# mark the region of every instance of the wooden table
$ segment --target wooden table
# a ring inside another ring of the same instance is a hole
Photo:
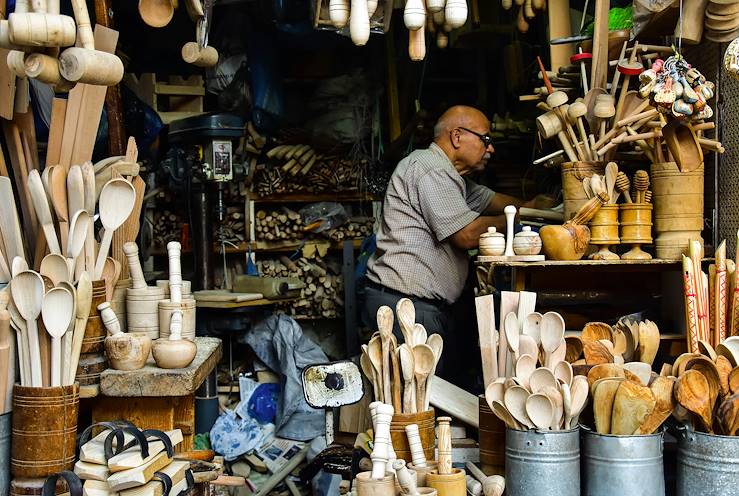
[[[96,422],[118,419],[128,420],[140,428],[153,428],[163,430],[182,429],[183,440],[175,451],[187,451],[193,449],[193,437],[195,433],[195,392],[215,368],[222,355],[222,344],[220,339],[209,337],[195,337],[198,350],[195,358],[188,368],[180,369],[159,369],[151,362],[142,369],[135,371],[120,371],[109,369],[101,374],[100,395],[92,401],[92,421]]]

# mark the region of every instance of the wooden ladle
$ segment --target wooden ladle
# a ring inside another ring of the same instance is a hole
[[[67,289],[60,287],[56,287],[47,292],[44,296],[41,313],[45,328],[52,338],[51,359],[51,386],[61,386],[62,353],[61,340],[67,331],[70,323],[74,316],[74,299],[71,293]]]
[[[678,402],[682,407],[698,416],[707,432],[712,434],[712,411],[710,405],[710,395],[708,382],[703,374],[695,370],[688,370],[678,378],[675,393]]]
[[[429,375],[435,366],[436,360],[433,350],[427,344],[418,344],[413,347],[414,364],[416,387],[416,406],[417,412],[423,412],[425,403],[427,379]]]
[[[37,324],[36,320],[41,312],[44,293],[44,283],[40,274],[30,270],[21,272],[11,280],[11,292],[15,306],[20,314],[26,322],[29,347],[31,382],[32,387],[42,387],[42,380],[41,359]]]
[[[127,180],[118,178],[120,179],[113,179],[104,185],[101,191],[99,202],[99,209],[100,219],[105,230],[100,246],[95,266],[95,276],[97,280],[102,276],[103,267],[109,251],[114,231],[124,223],[133,209],[136,199],[136,194],[134,188]]]

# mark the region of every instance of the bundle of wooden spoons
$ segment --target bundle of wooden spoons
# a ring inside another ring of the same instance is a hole
[[[363,372],[372,385],[375,399],[387,404],[392,404],[397,413],[417,413],[429,410],[430,385],[443,351],[443,338],[437,334],[429,335],[423,326],[415,322],[415,308],[411,300],[405,298],[398,301],[396,312],[400,329],[405,341],[399,345],[393,332],[394,318],[393,310],[386,306],[379,307],[377,315],[378,332],[373,335],[368,344],[362,346],[363,351],[360,361]]]
[[[649,368],[654,361],[660,342],[659,330],[656,324],[648,320],[638,322],[627,319],[621,319],[614,327],[602,322],[591,322],[585,325],[579,338],[568,336],[568,357],[572,357],[572,363],[574,367],[591,366],[610,363],[620,365],[632,362],[641,362]]]

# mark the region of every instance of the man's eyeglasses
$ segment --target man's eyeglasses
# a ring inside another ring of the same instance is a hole
[[[484,145],[485,149],[486,148],[493,145],[493,138],[489,135],[485,134],[481,134],[464,127],[460,127],[458,128],[475,135],[476,136],[481,140]]]

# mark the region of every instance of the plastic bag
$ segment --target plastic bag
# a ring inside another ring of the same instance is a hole
[[[320,223],[317,227],[310,229],[312,232],[319,233],[340,226],[346,222],[348,218],[348,214],[341,204],[332,202],[319,202],[307,206],[300,210],[299,212],[303,220],[304,225],[310,228],[313,224]]]
[[[261,425],[253,418],[242,419],[231,410],[226,410],[216,421],[210,432],[211,445],[216,452],[223,455],[226,461],[231,461],[260,447],[268,439],[273,436],[275,428],[274,424],[267,424]]]

